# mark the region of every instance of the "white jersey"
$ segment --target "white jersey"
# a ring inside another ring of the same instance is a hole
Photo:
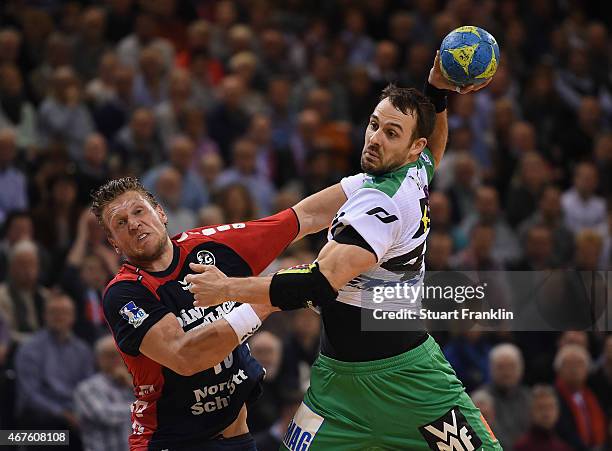
[[[337,301],[360,307],[373,308],[372,300],[375,287],[405,285],[421,285],[425,271],[424,256],[426,247],[425,243],[429,230],[430,223],[428,187],[433,176],[434,168],[433,154],[426,148],[421,154],[418,160],[400,168],[393,172],[378,176],[359,174],[342,179],[341,184],[348,199],[338,212],[328,232],[328,240],[334,239],[345,227],[350,226],[365,240],[377,257],[377,264],[351,281],[339,290]],[[385,304],[379,306],[387,310],[398,310],[404,308],[420,308],[420,296],[411,301],[405,298],[385,299]]]

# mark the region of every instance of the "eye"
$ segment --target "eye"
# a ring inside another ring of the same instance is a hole
[[[378,124],[374,121],[370,121],[370,128],[373,128],[371,129],[376,130],[378,128]]]
[[[142,208],[137,208],[135,212],[137,214],[141,214],[143,210]]]
[[[120,226],[124,226],[126,223],[125,219],[120,219],[117,221],[117,225]]]
[[[395,131],[391,130],[389,130],[388,133],[387,133],[390,138],[394,138],[397,137],[397,133]]]

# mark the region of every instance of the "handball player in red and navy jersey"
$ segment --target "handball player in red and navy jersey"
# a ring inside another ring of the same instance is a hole
[[[214,450],[256,450],[246,424],[246,404],[258,395],[265,369],[251,356],[245,341],[273,310],[268,307],[241,305],[237,299],[212,308],[195,307],[185,277],[192,272],[191,264],[215,265],[228,276],[249,276],[259,274],[294,240],[327,227],[346,197],[340,185],[334,185],[273,216],[250,222],[198,228],[170,238],[166,229],[166,215],[153,196],[145,190],[136,178],[123,178],[108,182],[95,193],[92,210],[106,231],[110,243],[127,261],[108,285],[103,300],[105,316],[124,361],[132,375],[136,400],[132,407],[132,433],[129,440],[131,450],[205,451]]]

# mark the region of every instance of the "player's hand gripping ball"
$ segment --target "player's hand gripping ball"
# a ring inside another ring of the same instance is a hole
[[[472,84],[477,85],[485,82],[491,78],[496,72],[500,59],[499,47],[494,37],[484,29],[474,26],[462,26],[450,32],[443,40],[440,49],[440,64],[442,72],[445,78],[455,85],[461,87]]]

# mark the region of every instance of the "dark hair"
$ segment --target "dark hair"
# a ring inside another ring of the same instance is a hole
[[[126,192],[133,191],[137,192],[143,195],[153,207],[157,207],[158,203],[154,196],[146,190],[137,178],[133,177],[125,177],[117,179],[110,180],[95,191],[91,196],[93,200],[91,210],[95,215],[99,223],[106,229],[102,216],[105,207],[111,202]]]
[[[391,104],[398,110],[405,114],[416,113],[416,125],[412,137],[413,140],[419,138],[429,138],[434,129],[435,119],[435,110],[433,105],[426,96],[416,89],[412,88],[404,88],[398,87],[393,84],[389,84],[382,92],[379,100],[381,101],[388,98]]]

